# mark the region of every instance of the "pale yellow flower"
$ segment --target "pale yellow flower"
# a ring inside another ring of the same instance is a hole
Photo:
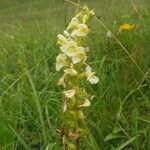
[[[70,68],[64,70],[65,75],[76,76],[77,75],[77,71],[73,68],[73,63],[72,65],[71,63]]]
[[[68,27],[67,26],[67,30],[73,29],[76,28],[79,23],[79,22],[78,18],[74,17],[73,17]]]
[[[62,107],[63,113],[66,112],[67,108],[67,101],[65,99],[63,106]]]
[[[89,13],[84,14],[82,18],[82,22],[85,23],[89,21],[94,17],[92,16],[96,16],[95,15],[94,11],[90,10],[90,11],[87,12]]]
[[[85,103],[81,105],[77,106],[79,107],[77,108],[86,107],[90,106],[90,101],[87,99],[85,99]]]
[[[67,56],[64,54],[62,53],[58,55],[56,59],[56,67],[55,65],[56,71],[57,71],[61,69],[62,67],[66,66],[67,62],[66,63]]]
[[[95,84],[99,82],[99,79],[96,75],[95,77],[95,72],[92,72],[92,70],[90,66],[88,65],[86,66],[86,70],[87,82],[88,80],[91,84]]]
[[[75,93],[75,89],[70,89],[72,90],[67,90],[62,93],[64,94],[66,98],[70,98],[74,97]]]
[[[82,21],[84,22],[82,23],[86,23],[89,17],[89,15],[85,14],[83,17]]]
[[[95,14],[95,13],[92,9],[91,11],[90,9],[89,14],[91,17],[96,15]]]
[[[62,86],[66,87],[65,80],[68,76],[76,76],[77,75],[77,71],[73,68],[73,64],[72,64],[69,66],[71,67],[64,70],[64,75],[59,79],[58,84],[59,85],[64,85]]]
[[[83,37],[87,35],[89,31],[89,30],[86,24],[78,24],[77,27],[77,29],[73,30],[71,34],[72,37]]]
[[[64,74],[59,80],[57,85],[63,85],[61,86],[66,87],[65,79],[66,75]]]
[[[58,40],[57,44],[62,45],[66,44],[68,41],[66,37],[61,34],[58,34]]]
[[[76,53],[78,52],[76,50],[77,46],[77,42],[73,41],[68,41],[66,44],[61,46],[60,48],[62,52],[66,54],[66,55],[70,57]]]
[[[134,25],[133,25],[126,23],[120,26],[121,31],[122,30],[129,30],[133,29]]]
[[[63,34],[64,32],[64,36],[67,36],[65,37],[70,38],[70,35],[67,30],[64,30]]]
[[[83,113],[84,112],[80,110],[79,113],[79,118],[84,119],[85,118]]]
[[[76,53],[76,54],[72,56],[72,63],[75,64],[81,61],[85,62],[87,58],[86,53],[84,52],[78,52],[80,53]]]

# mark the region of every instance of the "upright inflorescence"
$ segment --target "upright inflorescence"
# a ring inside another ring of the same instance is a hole
[[[81,12],[80,12],[74,17],[72,19],[66,30],[64,30],[63,34],[59,34],[58,37],[58,43],[60,46],[61,53],[57,56],[56,61],[56,70],[58,71],[62,69],[64,73],[62,77],[58,80],[58,85],[62,85],[64,89],[63,94],[62,117],[63,115],[63,125],[61,133],[62,137],[63,137],[64,149],[70,150],[74,150],[78,149],[79,139],[80,138],[85,135],[84,124],[84,120],[83,109],[86,107],[90,106],[90,103],[89,96],[85,89],[84,90],[83,80],[87,80],[90,84],[95,84],[100,81],[99,80],[99,79],[92,70],[90,66],[87,63],[87,54],[89,50],[89,47],[87,47],[86,39],[89,32],[90,31],[87,24],[90,22],[94,15],[94,11],[87,9],[89,8],[85,6],[85,8],[84,6]]]

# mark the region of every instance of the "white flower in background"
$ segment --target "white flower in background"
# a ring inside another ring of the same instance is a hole
[[[63,94],[66,96],[64,97],[71,98],[75,95],[75,89],[71,89],[71,90],[64,91]]]
[[[77,29],[72,31],[71,36],[74,37],[83,37],[87,35],[89,31],[89,30],[86,24],[78,24],[77,27]]]
[[[99,82],[99,79],[96,75],[95,77],[95,72],[92,72],[92,70],[90,66],[88,65],[86,66],[86,70],[87,82],[88,80],[91,84],[95,84]]]
[[[112,36],[111,30],[110,32],[109,30],[106,34],[107,39],[108,38],[111,38]]]
[[[67,62],[66,63],[67,56],[64,54],[63,53],[59,54],[56,58],[56,67],[55,65],[56,71],[57,71],[61,69],[62,67],[66,66]]]

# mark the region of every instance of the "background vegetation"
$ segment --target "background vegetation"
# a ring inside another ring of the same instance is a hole
[[[61,89],[56,85],[60,75],[55,70],[55,59],[60,50],[56,44],[57,34],[63,31],[75,12],[76,8],[70,4],[66,3],[62,0],[0,0],[0,150],[42,150],[46,149],[53,150],[62,150],[61,140],[58,135],[57,129],[61,126]],[[94,8],[97,16],[115,35],[128,51],[130,55],[129,57],[124,50],[114,38],[108,39],[106,36],[107,31],[102,25],[95,20],[91,23],[92,31],[89,39],[90,53],[89,55],[91,64],[100,79],[99,84],[92,86],[85,83],[85,86],[91,94],[95,95],[92,101],[92,105],[86,112],[87,129],[88,135],[81,144],[82,149],[87,150],[150,150],[150,54],[150,0],[81,0],[81,3],[88,4],[89,8]],[[134,30],[118,32],[120,25],[127,22],[135,25]],[[134,58],[141,70],[134,64],[130,57]]]

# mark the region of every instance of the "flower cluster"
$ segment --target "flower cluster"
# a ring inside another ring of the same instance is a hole
[[[64,98],[62,110],[63,110],[63,117],[64,121],[63,125],[64,129],[64,135],[63,135],[66,139],[65,143],[67,143],[67,147],[71,149],[75,149],[75,145],[70,141],[79,139],[79,137],[84,134],[83,133],[82,125],[84,121],[83,108],[89,106],[90,106],[90,101],[88,97],[89,97],[85,89],[81,86],[83,80],[87,80],[90,84],[95,84],[99,82],[99,78],[95,75],[95,72],[92,72],[92,68],[87,63],[87,54],[89,50],[89,47],[87,47],[86,38],[90,30],[87,25],[93,17],[95,13],[91,10],[89,10],[87,6],[83,7],[82,11],[80,12],[74,17],[72,19],[66,30],[64,30],[63,34],[59,34],[58,36],[58,40],[57,44],[61,46],[60,47],[61,53],[57,56],[56,61],[56,71],[63,70],[64,73],[62,77],[58,80],[58,85],[62,85],[64,88],[63,94]]]

